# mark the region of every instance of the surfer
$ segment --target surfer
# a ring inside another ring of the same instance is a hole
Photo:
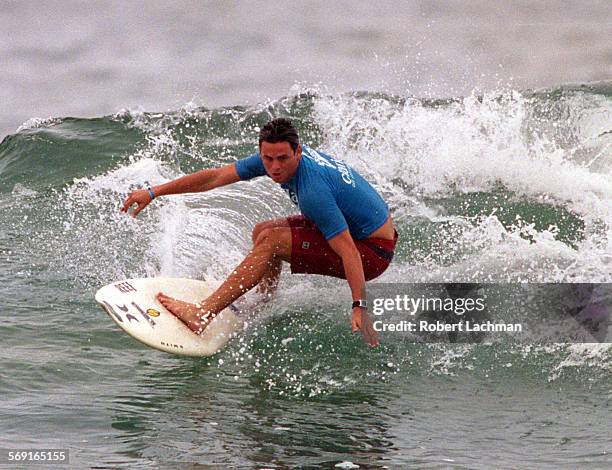
[[[197,334],[201,333],[216,315],[249,290],[258,285],[261,291],[269,294],[276,288],[284,261],[290,264],[292,273],[307,273],[331,276],[347,279],[352,295],[352,332],[361,330],[366,343],[372,347],[379,345],[378,335],[366,310],[366,281],[377,277],[385,271],[392,260],[398,236],[389,213],[388,207],[376,190],[350,166],[323,153],[300,144],[298,133],[289,119],[277,118],[266,124],[260,131],[258,153],[221,167],[199,171],[158,186],[133,191],[125,201],[121,211],[126,212],[135,204],[134,217],[156,197],[177,194],[200,192],[266,175],[287,191],[291,200],[299,207],[301,215],[257,223],[252,234],[253,248],[214,293],[197,305],[178,300],[161,293],[156,296],[162,304]]]

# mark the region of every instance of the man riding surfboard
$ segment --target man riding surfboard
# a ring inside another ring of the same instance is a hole
[[[135,204],[134,217],[156,197],[174,194],[201,192],[261,176],[268,176],[287,191],[292,201],[299,207],[301,214],[256,224],[252,234],[253,248],[214,293],[196,305],[159,293],[157,297],[164,307],[181,320],[197,334],[201,333],[216,315],[249,290],[258,285],[265,292],[270,292],[277,287],[283,260],[291,265],[291,273],[307,273],[331,276],[347,279],[352,295],[352,331],[361,330],[367,345],[378,346],[378,336],[367,313],[365,282],[382,274],[391,262],[397,241],[397,235],[387,206],[375,189],[350,166],[323,153],[300,144],[298,134],[290,120],[279,117],[266,124],[260,131],[258,153],[219,168],[207,169],[190,174],[158,186],[133,191],[124,202],[121,212],[126,212]]]

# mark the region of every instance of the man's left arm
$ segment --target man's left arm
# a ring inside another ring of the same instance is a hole
[[[327,241],[331,247],[342,259],[345,275],[351,290],[353,300],[366,300],[365,277],[361,260],[360,254],[348,229],[347,229]],[[372,347],[378,346],[379,342],[378,333],[374,330],[372,321],[364,308],[356,307],[352,311],[352,325],[353,333],[361,329],[365,343]]]

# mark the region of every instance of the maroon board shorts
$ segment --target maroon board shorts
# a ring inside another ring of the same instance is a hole
[[[291,263],[291,272],[295,274],[307,273],[331,276],[346,279],[343,263],[339,255],[335,253],[323,235],[311,220],[302,215],[295,215],[287,218],[291,231],[292,244]],[[398,236],[396,231],[393,240],[374,238],[355,240],[355,244],[360,254],[366,280],[374,279],[384,272],[392,260]]]

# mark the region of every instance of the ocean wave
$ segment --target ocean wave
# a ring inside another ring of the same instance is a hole
[[[251,226],[264,219],[290,214],[294,209],[281,191],[265,179],[220,189],[210,193],[158,200],[135,222],[117,211],[128,190],[149,181],[155,185],[189,172],[230,162],[254,152],[260,126],[273,116],[290,116],[301,130],[302,140],[345,159],[373,183],[389,204],[401,236],[396,259],[383,279],[411,281],[609,282],[612,278],[612,177],[609,117],[612,112],[611,83],[605,83],[521,92],[511,90],[444,100],[427,100],[365,92],[330,95],[315,89],[296,89],[295,95],[258,105],[211,109],[187,105],[173,113],[148,113],[141,110],[124,110],[113,116],[90,119],[61,118],[48,121],[34,121],[0,143],[0,188],[7,225],[31,235],[31,242],[45,245],[62,262],[65,277],[93,286],[118,276],[166,274],[222,278],[249,248]],[[27,198],[13,188],[28,188]],[[139,246],[127,250],[137,237]]]

